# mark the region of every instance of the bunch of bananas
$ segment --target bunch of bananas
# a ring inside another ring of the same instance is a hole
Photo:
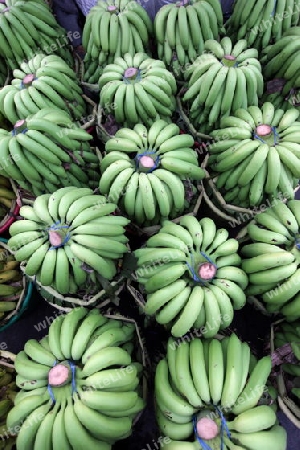
[[[22,273],[20,270],[20,264],[15,258],[8,247],[3,243],[1,243],[0,250],[0,316],[1,320],[6,319],[10,317],[12,312],[16,309],[17,305],[20,295],[24,288],[23,277]]]
[[[16,384],[14,379],[15,370],[4,366],[0,368],[0,431],[1,437],[0,446],[0,450],[12,450],[14,447],[16,439],[15,437],[9,434],[6,425],[6,420],[8,412],[12,409],[16,395]]]
[[[51,193],[63,186],[75,186],[79,187],[88,186],[95,188],[98,184],[98,176],[99,161],[97,156],[92,150],[88,141],[93,138],[77,124],[73,122],[71,116],[65,111],[61,111],[56,108],[42,108],[35,114],[16,122],[12,131],[0,129],[0,144],[1,148],[0,167],[3,175],[14,180],[23,188],[37,196],[46,192]]]
[[[257,49],[247,48],[247,40],[239,40],[234,46],[229,37],[225,36],[220,41],[214,40],[209,40],[204,43],[205,52],[195,60],[193,64],[185,71],[187,89],[183,96],[182,100],[189,112],[189,118],[196,128],[207,134],[219,125],[221,117],[227,116],[240,108],[245,109],[249,106],[258,105],[258,99],[263,93],[263,79],[260,63],[257,58],[258,54]]]
[[[199,165],[196,151],[192,149],[195,140],[188,134],[180,134],[180,128],[174,123],[169,124],[161,119],[153,123],[151,127],[147,129],[143,124],[136,124],[133,129],[125,128],[119,129],[113,138],[109,139],[106,143],[106,154],[99,165],[102,173],[99,184],[100,193],[108,195],[108,199],[119,205],[121,210],[125,212],[131,220],[139,225],[159,223],[162,218],[178,217],[188,205],[185,201],[185,187],[184,182],[188,180],[202,180],[205,176],[205,172]]]
[[[11,182],[6,178],[4,176],[0,175],[0,222],[1,222],[6,218],[10,211],[12,211],[16,202],[16,195],[12,188]]]
[[[246,304],[245,289],[248,283],[248,278],[244,271],[240,269],[241,259],[237,253],[239,244],[237,240],[229,237],[228,231],[222,228],[218,229],[212,219],[204,217],[199,221],[193,215],[184,215],[178,224],[168,221],[163,222],[162,227],[159,232],[148,239],[144,248],[137,249],[134,253],[137,259],[136,278],[147,295],[145,310],[146,315],[155,315],[158,323],[163,324],[171,328],[171,334],[176,337],[180,337],[186,334],[191,328],[200,329],[205,338],[214,337],[220,329],[225,329],[230,325],[233,319],[235,309],[240,309]]]
[[[128,324],[116,319],[106,318],[95,309],[88,311],[80,306],[66,315],[57,317],[50,326],[48,335],[39,341],[32,339],[26,342],[23,350],[17,354],[15,361],[16,379],[17,386],[21,388],[15,399],[15,403],[7,418],[7,429],[18,434],[16,444],[17,450],[29,450],[40,448],[59,450],[71,448],[77,450],[84,448],[104,450],[110,450],[115,441],[125,438],[131,434],[133,420],[144,407],[144,402],[139,394],[141,369],[141,364],[132,361],[131,352],[135,328],[133,324]]]
[[[256,215],[254,220],[247,227],[247,233],[252,242],[242,247],[241,254],[243,258],[242,267],[249,277],[249,285],[245,292],[250,295],[259,295],[270,313],[281,312],[289,322],[298,319],[300,315],[299,276],[300,272],[299,265],[300,261],[298,245],[300,221],[300,200],[290,200],[286,204],[279,200],[274,203],[272,207]]]
[[[294,108],[287,111],[276,110],[271,102],[265,102],[262,107],[252,106],[246,109],[239,109],[231,116],[221,118],[221,128],[213,131],[210,135],[217,141],[209,146],[209,156],[208,164],[214,172],[218,173],[216,184],[227,203],[243,207],[255,206],[261,204],[267,196],[290,198],[294,198],[294,190],[298,183],[300,175],[300,124],[297,120],[300,112]]]
[[[235,444],[251,450],[271,449],[286,450],[286,431],[281,427],[276,426],[276,414],[270,406],[259,404],[271,371],[271,356],[266,356],[257,361],[252,357],[248,343],[242,343],[234,333],[220,341],[216,339],[204,340],[197,338],[179,343],[169,338],[166,357],[159,362],[156,368],[155,381],[156,418],[161,432],[166,436],[175,441],[182,441],[195,435],[197,446],[185,447],[185,443],[180,447],[170,445],[170,449],[201,448],[222,449],[221,441],[227,449],[233,449]],[[230,439],[225,431],[226,427],[230,432]]]
[[[42,0],[29,0],[25,2],[21,0],[7,0],[0,3],[0,53],[5,59],[13,70],[19,62],[30,59],[39,50],[57,54],[70,64],[74,61],[67,45],[68,41],[65,30],[58,24],[48,5]]]
[[[97,4],[92,8],[87,16],[83,31],[83,45],[86,51],[85,62],[87,69],[85,76],[85,81],[97,83],[104,67],[108,64],[113,63],[115,58],[129,53],[133,56],[139,52],[148,52],[150,38],[153,31],[153,24],[146,10],[136,0],[99,0]],[[91,77],[95,70],[98,76],[94,81]]]
[[[175,77],[166,68],[164,62],[150,58],[146,53],[136,53],[133,57],[130,53],[126,53],[123,57],[117,57],[112,64],[106,66],[99,80],[100,94],[100,104],[105,113],[113,115],[117,123],[130,128],[139,123],[150,126],[158,117],[169,121],[176,107],[176,103],[175,96],[177,88]]]
[[[46,107],[55,108],[65,111],[70,112],[74,119],[80,119],[86,115],[86,105],[82,95],[82,90],[78,83],[77,75],[62,58],[56,55],[45,56],[45,54],[39,53],[29,60],[20,64],[20,67],[13,70],[14,79],[7,85],[0,90],[0,112],[13,124],[19,119],[26,119],[29,115],[37,113],[41,109]]]
[[[157,43],[157,50],[159,58],[171,69],[177,78],[182,79],[186,68],[204,51],[204,41],[211,39],[218,39],[219,31],[224,31],[223,26],[223,16],[221,6],[219,0],[197,1],[189,2],[182,1],[165,5],[160,8],[155,17],[154,26],[155,35]]]
[[[298,60],[300,55],[300,26],[295,28],[299,30],[299,34],[292,34],[288,33],[279,39],[273,44],[265,48],[262,52],[261,62],[263,66],[264,79],[267,81],[279,78],[284,78],[285,83],[280,94],[284,97],[289,95],[292,90],[300,88],[300,78],[298,69],[295,61]]]
[[[233,13],[225,25],[229,35],[235,40],[244,38],[248,40],[249,45],[253,46],[259,50],[266,49],[270,42],[280,40],[285,31],[300,24],[300,9],[298,0],[279,1],[263,0],[249,0],[246,2],[243,0],[236,0],[234,4]]]
[[[11,237],[7,244],[13,252],[17,261],[26,262],[25,274],[29,276],[35,276],[42,286],[51,286],[61,294],[73,294],[78,292],[79,288],[97,281],[98,274],[106,279],[111,280],[117,272],[116,263],[128,249],[126,245],[128,240],[124,233],[124,227],[130,222],[124,217],[111,215],[116,209],[116,204],[108,203],[102,195],[95,195],[91,189],[87,188],[66,187],[60,189],[52,194],[45,194],[37,197],[32,206],[25,205],[20,208],[20,216],[26,219],[14,222],[9,229]]]

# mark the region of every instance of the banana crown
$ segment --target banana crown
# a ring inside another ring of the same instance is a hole
[[[128,128],[132,128],[137,124],[142,123],[147,126],[152,125],[158,117],[171,122],[171,117],[176,108],[176,104],[175,95],[177,91],[176,80],[172,74],[166,67],[163,61],[151,58],[144,52],[128,53],[128,49],[125,54],[114,59],[113,63],[106,65],[99,79],[98,83],[100,90],[100,105],[106,114],[112,114],[116,122]]]
[[[215,38],[209,37],[205,40],[203,51],[193,59],[192,63],[185,72],[185,91],[182,96],[183,108],[188,111],[187,124],[191,123],[198,132],[205,138],[215,137],[213,132],[220,127],[223,119],[230,121],[228,116],[232,116],[236,110],[241,108],[245,109],[249,106],[258,105],[258,100],[264,93],[264,83],[261,65],[258,59],[258,51],[254,48],[249,47],[248,42],[244,39],[239,40],[234,44],[229,36],[226,36],[219,41]]]

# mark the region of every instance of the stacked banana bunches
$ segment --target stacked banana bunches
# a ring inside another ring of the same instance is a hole
[[[17,203],[17,195],[11,181],[4,176],[0,175],[0,227],[2,231],[6,230],[11,223],[16,219],[16,215],[19,210],[19,206]]]
[[[109,3],[103,0],[99,0],[97,4],[92,8],[87,16],[83,31],[83,46],[86,52],[84,62],[85,68],[84,81],[91,84],[97,84],[105,66],[113,63],[116,57],[124,56],[127,52],[133,57],[137,52],[149,53],[149,42],[153,32],[153,24],[146,10],[136,0],[114,0]]]
[[[183,106],[190,122],[198,132],[208,135],[216,128],[220,126],[221,119],[230,115],[240,108],[245,109],[250,106],[257,106],[264,89],[264,82],[257,50],[249,47],[247,41],[243,39],[236,42],[225,36],[220,41],[214,40],[207,40],[204,44],[204,51],[185,72],[185,78],[184,91],[182,99]]]
[[[157,51],[159,59],[165,62],[166,66],[172,71],[178,80],[183,80],[185,71],[194,60],[203,53],[205,40],[218,39],[220,34],[224,34],[223,17],[221,6],[219,0],[197,1],[188,2],[184,0],[175,3],[167,4],[160,8],[155,17],[154,26],[155,36],[157,43]]]
[[[262,50],[261,62],[263,67],[263,72],[266,84],[266,92],[264,96],[264,100],[273,102],[275,107],[286,110],[295,107],[299,107],[300,101],[300,77],[296,61],[298,61],[300,53],[300,27],[295,26],[285,31],[282,37]],[[300,3],[298,7],[300,10]]]
[[[294,321],[300,318],[299,285],[299,245],[298,241],[299,237],[300,215],[299,217],[300,200],[290,200],[285,204],[279,198],[271,207],[256,215],[254,220],[247,226],[247,235],[249,239],[241,249],[241,254],[243,258],[242,267],[249,276],[249,284],[246,290],[247,295],[257,296],[263,303],[269,313],[280,313],[289,321]]]
[[[117,57],[112,64],[108,64],[105,68],[99,80],[100,94],[100,105],[107,116],[110,116],[113,122],[119,127],[133,127],[138,124],[142,124],[149,128],[157,119],[163,119],[168,122],[172,122],[172,117],[176,107],[176,102],[175,95],[177,90],[177,86],[175,78],[171,72],[166,69],[164,62],[150,57],[144,53],[137,53],[132,57],[130,53],[126,53],[123,57]]]
[[[15,446],[16,440],[16,436],[13,431],[8,429],[6,422],[9,411],[13,408],[15,399],[17,395],[18,391],[15,380],[16,374],[13,365],[13,361],[9,360],[6,358],[1,358],[0,367],[0,416],[1,438],[1,442],[0,446],[1,450],[12,450]],[[3,351],[7,356],[8,352]],[[10,354],[11,358],[15,355]]]
[[[289,361],[285,362],[281,365],[285,379],[287,388],[291,387],[288,393],[300,408],[300,391],[299,387],[293,387],[293,384],[297,385],[295,378],[299,377],[300,373],[300,355],[299,351],[300,329],[300,324],[299,320],[292,323],[290,323],[284,320],[274,329],[274,339],[275,355],[280,357],[280,353],[282,353],[285,348],[287,355],[290,350]],[[287,382],[292,379],[293,381],[292,386]]]
[[[246,2],[243,0],[235,0],[232,14],[226,24],[226,28],[229,36],[235,40],[245,38],[248,42],[249,46],[252,46],[260,51],[264,49],[273,42],[278,42],[285,32],[289,32],[291,28],[300,24],[300,5],[298,0],[279,1],[263,0],[258,2],[254,0],[250,0]]]
[[[21,61],[30,59],[37,52],[45,52],[48,54],[56,54],[62,57],[68,63],[72,66],[73,58],[67,44],[68,40],[65,30],[59,26],[48,5],[42,0],[32,0],[24,2],[20,0],[7,1],[7,4],[4,0],[0,5],[0,54],[6,61],[11,69],[15,69]]]

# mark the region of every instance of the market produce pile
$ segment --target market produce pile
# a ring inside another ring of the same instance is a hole
[[[4,0],[0,2],[0,227],[7,244],[0,242],[0,327],[16,320],[33,285],[45,300],[60,311],[44,338],[28,340],[14,358],[15,374],[0,373],[0,422],[9,430],[1,448],[23,450],[112,449],[115,443],[134,434],[141,412],[153,402],[158,433],[169,441],[159,445],[165,450],[286,450],[287,433],[277,420],[277,399],[281,409],[283,396],[293,406],[292,415],[300,414],[299,373],[300,265],[300,201],[294,199],[300,180],[300,116],[299,103],[300,1],[236,0],[229,21],[224,20],[219,0],[180,1],[162,6],[153,20],[136,0],[99,0],[87,15],[83,31],[84,60],[80,62],[69,44],[67,35],[44,0]],[[234,328],[237,310],[242,314],[251,303],[267,316],[264,349],[260,353]],[[165,335],[151,365],[145,356],[143,332],[151,330]],[[274,354],[270,355],[270,322],[275,326]],[[3,400],[2,385],[11,397]],[[279,359],[286,350],[290,359]],[[148,397],[143,386],[148,380]]]

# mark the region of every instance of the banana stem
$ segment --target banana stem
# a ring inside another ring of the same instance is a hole
[[[272,130],[271,126],[262,124],[263,125],[258,125],[256,129],[256,134],[261,137],[269,136],[272,132]]]
[[[80,385],[84,385],[84,379],[85,377],[82,372],[82,369],[78,367],[76,367],[76,383]],[[81,380],[83,381],[80,381]]]
[[[213,279],[216,274],[217,270],[215,266],[211,263],[210,262],[206,262],[202,264],[201,264],[198,269],[198,273],[201,279],[205,280],[209,280]]]
[[[218,425],[217,425],[215,421],[208,417],[202,417],[201,419],[197,421],[197,433],[200,438],[205,440],[209,440],[213,439],[218,435],[219,431]]]
[[[235,444],[229,439],[225,436],[224,437],[224,442],[226,445],[230,450],[234,450],[235,446]]]
[[[62,237],[60,233],[61,232],[55,231],[49,231],[49,240],[51,244],[51,245],[56,246],[61,245],[62,241]]]
[[[33,82],[35,78],[35,74],[31,73],[32,74],[27,74],[23,79],[22,81],[23,85],[27,87],[32,85],[32,81]]]
[[[117,7],[113,5],[109,5],[107,8],[107,11],[111,13],[117,12],[118,8]]]
[[[50,242],[52,246],[57,247],[61,246],[68,232],[68,231],[61,229],[63,230],[50,230],[48,231],[49,237],[49,242]]]
[[[124,77],[128,79],[133,80],[137,77],[138,73],[138,69],[134,68],[135,67],[131,67],[127,69],[126,69],[124,73]]]
[[[236,58],[232,55],[226,55],[222,58],[221,63],[225,66],[230,67],[234,67],[236,64]]]
[[[144,170],[142,169],[147,169],[147,171],[155,166],[155,162],[154,159],[149,156],[145,155],[143,155],[139,160],[139,168],[142,172]]]
[[[25,119],[21,119],[16,122],[14,126],[13,133],[15,135],[21,133],[27,128],[27,124]]]
[[[71,372],[70,368],[67,364],[61,363],[51,368],[48,374],[48,381],[50,385],[50,386],[57,387],[64,386],[71,378]]]

